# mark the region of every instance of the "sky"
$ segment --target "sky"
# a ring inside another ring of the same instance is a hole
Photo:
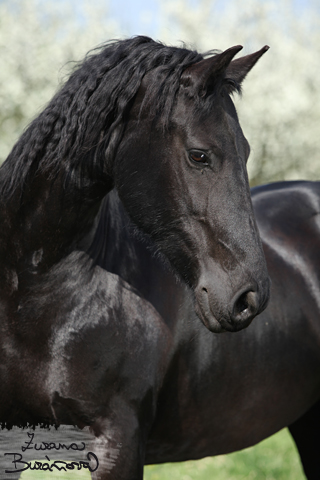
[[[156,33],[158,24],[158,19],[160,7],[160,0],[109,0],[109,9],[111,16],[117,19],[121,26],[123,31],[130,35],[139,34],[144,34],[152,36]]]
[[[161,0],[109,0],[109,7],[111,16],[115,18],[121,26],[121,30],[128,35],[143,34],[152,36],[156,35],[158,28],[158,20],[160,9],[160,4]],[[302,10],[307,6],[311,4],[313,0],[295,0],[294,2],[296,9],[298,12]],[[188,4],[189,3],[196,3],[197,0],[185,0],[186,9]],[[227,0],[223,0],[219,2],[222,7],[226,5]],[[314,0],[317,2],[320,0]]]

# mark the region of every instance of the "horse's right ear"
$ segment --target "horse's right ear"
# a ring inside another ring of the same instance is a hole
[[[182,74],[180,82],[181,85],[186,88],[201,96],[203,96],[211,84],[213,84],[215,79],[225,71],[233,58],[243,47],[240,45],[232,47],[221,53],[205,59],[186,68]]]
[[[254,53],[240,58],[232,61],[229,65],[226,70],[226,77],[232,80],[241,85],[242,82],[248,73],[260,58],[270,47],[266,45],[260,50]]]

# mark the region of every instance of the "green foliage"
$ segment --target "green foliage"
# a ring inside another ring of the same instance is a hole
[[[304,480],[304,476],[296,450],[290,435],[286,429],[255,446],[236,453],[214,457],[208,457],[201,460],[159,465],[145,466],[144,480],[268,480]],[[89,480],[91,476],[87,470],[64,472],[44,472],[27,470],[21,474],[21,480],[37,479],[42,480],[71,480],[75,478],[81,478]]]
[[[287,430],[282,431],[257,445],[253,447],[232,454],[215,457],[210,457],[200,460],[173,464],[155,465],[146,467],[145,470],[144,480],[260,480],[304,480],[304,476],[296,450],[292,440]]]

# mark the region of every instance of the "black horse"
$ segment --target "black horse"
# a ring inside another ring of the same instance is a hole
[[[320,248],[320,183],[304,182],[289,182],[255,188],[252,193],[253,204],[272,281],[270,305],[250,327],[237,333],[213,334],[200,324],[194,312],[191,292],[165,268],[162,259],[153,255],[156,247],[142,237],[137,235],[115,191],[111,192],[104,201],[92,249],[101,255],[86,260],[96,265],[89,293],[87,284],[82,285],[83,302],[76,306],[79,296],[62,271],[60,288],[34,294],[24,315],[31,316],[39,301],[49,310],[47,296],[53,294],[63,300],[66,323],[56,330],[49,367],[50,391],[55,391],[51,404],[56,423],[73,423],[79,426],[90,425],[97,438],[91,449],[97,453],[101,464],[95,478],[142,479],[144,464],[181,461],[232,452],[255,444],[288,425],[298,448],[307,478],[313,480],[320,479],[320,465],[318,459],[320,420]],[[123,281],[121,277],[135,284],[143,298]],[[74,283],[80,284],[81,273],[74,270]],[[50,311],[42,310],[40,317],[46,319]],[[103,321],[93,321],[102,314]]]
[[[9,424],[41,421],[47,423],[89,425],[96,438],[91,447],[100,463],[92,477],[98,479],[142,479],[144,464],[179,461],[226,453],[250,446],[288,425],[297,444],[308,480],[317,480],[320,475],[318,457],[320,422],[320,330],[319,325],[320,303],[320,223],[320,183],[290,182],[254,188],[252,199],[272,282],[269,306],[250,327],[237,333],[213,334],[204,327],[194,313],[191,291],[171,273],[153,252],[156,247],[136,233],[115,191],[111,192],[104,201],[92,248],[99,256],[93,259],[89,252],[74,252],[64,263],[53,268],[42,286],[31,288],[28,297],[20,306],[22,325],[15,327],[21,334],[12,336],[11,363],[2,369],[12,376],[10,384],[16,388],[7,399],[8,407],[2,414]],[[139,292],[121,278],[120,274],[134,282]],[[89,463],[92,469],[96,469],[97,461],[92,456]],[[82,273],[90,272],[90,283]],[[106,271],[106,266],[120,275]]]
[[[197,323],[194,311],[212,332],[235,332],[249,325],[253,318],[265,308],[269,297],[269,282],[261,243],[254,218],[245,164],[249,154],[249,146],[241,130],[230,94],[240,90],[242,80],[267,48],[236,60],[232,58],[242,47],[234,47],[220,54],[205,59],[196,52],[161,45],[145,37],[110,44],[86,59],[38,118],[26,130],[0,170],[0,215],[2,228],[0,237],[1,373],[0,421],[8,426],[42,423],[90,425],[105,451],[99,474],[103,479],[111,468],[114,478],[141,478],[143,461],[163,461],[202,456],[209,451],[203,442],[188,439],[184,432],[190,422],[192,407],[178,414],[177,406],[190,391],[192,371],[196,370],[196,383],[201,390],[207,381],[202,368],[209,363],[195,347],[200,364],[187,371],[193,360],[192,344],[202,337],[214,344],[216,337]],[[166,421],[168,393],[177,395]],[[120,462],[110,461],[111,449],[120,451]],[[162,440],[164,429],[171,440]],[[172,270],[164,266],[163,255]],[[238,446],[227,442],[231,451]]]

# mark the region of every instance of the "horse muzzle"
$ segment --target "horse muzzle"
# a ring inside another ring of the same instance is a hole
[[[251,323],[253,319],[265,309],[268,303],[270,288],[270,281],[268,277],[260,286],[255,282],[248,284],[241,288],[234,294],[228,294],[228,289],[218,295],[216,289],[210,288],[206,282],[200,281],[195,291],[195,311],[206,327],[211,331],[217,333],[221,333],[227,331],[232,332],[236,332],[245,328]]]

